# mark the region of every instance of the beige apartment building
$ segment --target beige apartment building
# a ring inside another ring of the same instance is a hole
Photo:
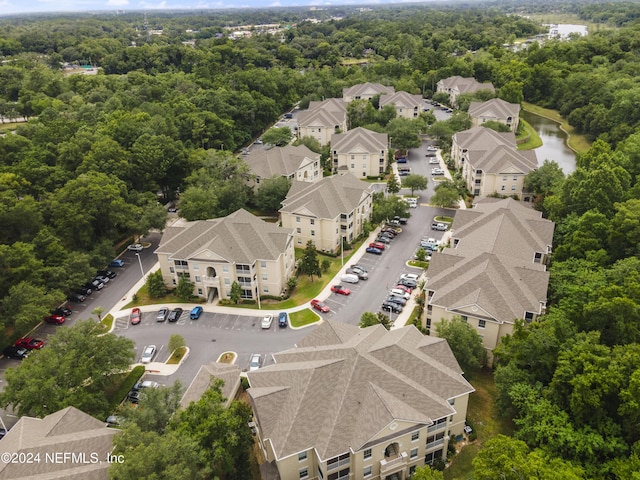
[[[417,119],[422,112],[424,102],[421,95],[413,95],[403,91],[402,91],[391,94],[384,94],[380,96],[379,107],[381,109],[388,105],[392,105],[395,109],[397,117],[409,119]]]
[[[349,103],[354,100],[370,100],[377,95],[392,94],[396,91],[393,86],[387,86],[377,83],[366,82],[368,83],[359,84],[349,87],[343,89],[343,100],[345,103]]]
[[[482,90],[486,90],[495,94],[495,88],[492,83],[481,83],[471,77],[451,76],[437,82],[436,91],[438,93],[445,93],[449,95],[449,103],[453,106],[455,106],[458,95],[465,93],[475,93]]]
[[[340,98],[331,98],[323,101],[314,101],[310,102],[308,109],[300,112],[297,117],[298,125],[298,138],[309,137],[315,138],[322,145],[327,145],[330,141],[333,134],[347,131],[347,117],[346,104]]]
[[[345,133],[333,134],[331,138],[331,149],[333,161],[333,174],[349,172],[358,178],[377,177],[383,174],[387,168],[388,148],[388,134],[374,132],[360,126]]]
[[[538,167],[536,153],[532,150],[521,151],[516,149],[515,134],[511,132],[499,133],[489,128],[479,127],[472,128],[452,135],[452,143],[451,156],[457,168],[462,170],[462,175],[469,190],[473,195],[485,196],[497,193],[506,196],[522,196],[524,191],[524,179],[527,174]]]
[[[519,119],[520,105],[507,102],[499,98],[495,98],[484,102],[471,102],[469,108],[468,113],[471,118],[472,126],[482,126],[485,122],[490,121],[501,123],[508,126],[512,132],[516,132],[519,124]]]
[[[276,363],[247,374],[251,387],[248,391],[254,411],[260,448],[266,460],[276,466],[282,480],[326,479],[335,480],[407,480],[417,467],[445,458],[449,439],[463,436],[469,395],[475,390],[465,379],[446,341],[422,335],[413,325],[390,331],[379,325],[363,329],[331,319],[326,319],[293,348],[273,355]]]
[[[194,294],[211,302],[214,298],[229,299],[233,282],[238,282],[242,289],[242,299],[256,299],[258,295],[281,295],[286,288],[287,281],[293,274],[295,266],[293,237],[291,229],[283,228],[263,221],[245,210],[241,209],[225,217],[199,221],[177,223],[167,228],[156,251],[165,285],[169,288],[175,288],[181,275],[186,276],[194,285]]]
[[[371,185],[355,178],[351,173],[322,178],[319,182],[312,183],[298,182],[294,181],[291,188],[282,204],[280,211],[281,224],[284,229],[293,230],[294,241],[296,248],[304,248],[310,239],[318,250],[335,253],[340,251],[342,238],[351,243],[364,232],[364,225],[371,217],[373,191]]]
[[[516,320],[534,321],[546,311],[547,294],[549,273],[545,268],[551,253],[554,223],[542,218],[542,214],[511,199],[482,198],[473,209],[457,211],[451,230],[451,247],[433,254],[427,273],[426,293],[427,303],[424,326],[430,329],[430,335],[436,335],[435,326],[438,322],[460,316],[477,330],[492,362],[492,353],[502,336],[512,333]]]
[[[304,145],[296,146],[289,145],[282,147],[275,147],[268,149],[256,149],[243,158],[251,171],[250,185],[257,190],[265,179],[282,176],[292,181],[313,182],[322,179],[322,170],[320,160],[320,154],[317,154]]]

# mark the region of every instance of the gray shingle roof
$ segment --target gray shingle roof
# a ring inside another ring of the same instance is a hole
[[[447,249],[433,255],[428,270],[428,279],[426,288],[435,292],[429,303],[433,305],[441,306],[450,311],[457,311],[474,306],[480,309],[476,316],[495,320],[500,323],[513,323],[515,319],[523,318],[526,311],[537,313],[541,313],[541,305],[545,304],[549,275],[544,266],[515,258],[491,253],[484,253],[468,256],[453,249]]]
[[[351,97],[374,96],[377,94],[391,94],[395,91],[394,87],[390,86],[386,86],[379,83],[375,83],[367,82],[368,83],[359,84],[349,87],[343,88],[343,97]]]
[[[456,76],[452,76],[447,78],[446,78],[439,81],[444,88],[449,89],[457,88],[460,93],[473,93],[480,90],[485,90],[496,91],[492,83],[480,83],[475,78]]]
[[[420,107],[423,103],[423,99],[421,95],[414,95],[407,93],[409,92],[402,91],[391,94],[381,94],[379,102],[381,108],[389,104],[398,107],[409,108]]]
[[[270,178],[276,176],[289,176],[293,174],[300,168],[308,164],[320,160],[320,154],[313,153],[306,145],[295,146],[290,145],[283,147],[276,147],[269,149],[254,150],[249,155],[245,157],[245,161],[253,173],[262,178]]]
[[[341,99],[332,98],[322,101],[311,101],[308,109],[298,113],[297,120],[300,127],[306,127],[319,126],[332,128],[337,125],[342,125],[346,120],[346,105]]]
[[[495,98],[484,102],[471,102],[469,107],[468,112],[471,117],[487,117],[504,118],[511,117],[515,118],[519,116],[520,109],[520,105],[507,102],[499,98]]]
[[[474,389],[463,377],[450,349],[435,347],[447,341],[435,338],[427,340],[415,327],[411,326],[389,332],[380,325],[361,329],[332,320],[326,320],[294,348],[274,355],[277,363],[248,374],[251,386],[249,392],[263,437],[271,439],[277,457],[282,458],[312,447],[316,448],[321,459],[327,459],[351,449],[358,450],[390,422],[401,420],[429,426],[434,420],[450,415],[455,411],[447,400],[470,392]]]
[[[379,152],[387,149],[388,143],[388,134],[384,133],[379,133],[360,127],[358,127],[343,133],[331,135],[331,150],[339,153],[362,152]]]
[[[222,388],[222,396],[226,399],[225,406],[228,406],[234,398],[238,390],[240,383],[240,368],[236,365],[213,362],[207,365],[202,365],[183,396],[180,403],[181,407],[186,408],[192,401],[198,401],[206,390],[211,386],[215,379],[220,379],[224,381]]]
[[[536,252],[546,253],[551,248],[553,237],[554,223],[542,217],[541,213],[527,207],[512,199],[504,199],[494,202],[476,204],[475,208],[458,211],[452,225],[452,238],[461,239],[455,250],[473,252],[484,251],[512,257],[527,261],[532,261]]]
[[[274,260],[284,253],[293,230],[283,228],[271,223],[265,222],[243,209],[241,209],[225,217],[209,220],[187,222],[168,227],[165,231],[155,254],[167,254],[174,259],[187,260],[200,258],[205,259],[206,252],[212,252],[224,258],[230,262],[245,264],[251,264],[257,260]]]
[[[96,419],[73,407],[69,407],[42,418],[22,417],[6,435],[2,441],[2,452],[39,454],[42,461],[31,463],[8,463],[0,462],[0,479],[72,479],[105,480],[109,478],[108,471],[109,464],[104,460],[113,447],[113,436],[119,433],[118,429],[107,428],[105,423]],[[45,461],[45,456],[58,454],[64,452],[83,454],[87,462],[73,461],[59,462]],[[93,453],[97,453],[102,463],[90,463]]]
[[[343,213],[347,214],[353,211],[360,203],[364,196],[371,195],[372,191],[371,185],[358,179],[348,172],[344,175],[336,175],[322,178],[319,182],[311,183],[294,181],[291,188],[282,204],[280,212],[293,213],[304,211],[319,218],[332,219]]]
[[[468,163],[475,169],[481,169],[484,173],[495,174],[525,174],[538,167],[537,158],[534,151],[520,151],[516,149],[515,136],[513,132],[497,132],[491,129],[483,127],[475,127],[458,133],[453,136],[453,143],[456,147],[467,149]]]

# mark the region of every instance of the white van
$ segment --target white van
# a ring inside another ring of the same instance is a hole
[[[354,274],[345,274],[341,276],[341,282],[355,284],[359,282],[359,278],[358,275]]]
[[[406,299],[407,301],[410,297],[410,294],[404,291],[404,290],[393,288],[395,289],[391,289],[389,293],[392,295],[398,296]]]

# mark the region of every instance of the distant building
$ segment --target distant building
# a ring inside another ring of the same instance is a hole
[[[178,223],[166,228],[156,252],[165,284],[170,288],[175,288],[181,276],[186,276],[194,285],[194,294],[211,302],[216,297],[226,299],[230,298],[232,284],[237,281],[242,289],[241,298],[256,299],[256,295],[280,295],[286,288],[287,281],[293,274],[295,263],[292,231],[264,221],[241,208],[226,217],[198,221]]]
[[[331,149],[333,161],[333,173],[340,173],[350,172],[355,176],[360,178],[375,177],[384,174],[387,167],[388,147],[388,135],[384,133],[379,133],[360,127],[358,127],[345,133],[331,135]]]
[[[473,126],[480,126],[488,121],[493,121],[507,125],[511,131],[516,132],[519,124],[519,119],[520,105],[507,102],[499,98],[495,98],[484,102],[471,102],[469,107],[468,114],[470,115]]]
[[[256,149],[250,152],[244,159],[253,174],[250,184],[257,189],[265,179],[269,179],[273,177],[282,176],[292,181],[314,182],[322,179],[322,170],[320,162],[320,154],[316,154],[304,145],[296,146],[288,145],[284,147],[275,147],[268,149]]]
[[[299,138],[308,137],[315,138],[322,145],[326,145],[330,143],[331,135],[347,131],[347,116],[346,105],[341,99],[333,98],[322,101],[311,101],[308,109],[299,112],[297,118],[299,129]]]
[[[588,36],[588,30],[587,26],[583,25],[565,24],[550,24],[549,26],[548,39],[554,39],[567,40],[571,35]]]
[[[457,76],[452,76],[438,81],[436,89],[437,93],[445,93],[449,95],[449,101],[452,106],[456,105],[456,99],[458,95],[465,93],[475,93],[482,90],[487,90],[495,94],[495,89],[492,83],[481,83],[473,78]]]
[[[393,94],[395,91],[394,87],[387,86],[377,83],[372,83],[368,82],[363,84],[359,84],[343,89],[343,100],[345,103],[349,103],[354,100],[370,100],[377,95],[388,94]]]
[[[418,117],[423,110],[423,99],[421,95],[413,95],[403,91],[392,94],[383,94],[380,96],[379,107],[381,109],[388,105],[394,106],[397,116],[401,118],[414,119]]]
[[[322,178],[319,182],[309,183],[294,181],[290,190],[282,204],[280,215],[282,227],[289,230],[293,229],[296,247],[303,248],[310,239],[319,251],[339,252],[342,238],[349,242],[353,241],[364,232],[364,224],[371,218],[373,189],[369,183],[359,180],[349,172],[344,175],[336,175]]]
[[[461,370],[446,341],[422,335],[413,325],[390,331],[379,325],[363,329],[331,319],[326,319],[293,348],[273,354],[276,363],[248,373],[250,387],[248,391],[254,411],[259,445],[266,460],[276,466],[281,480],[318,479],[383,479],[408,479],[418,466],[445,459],[449,442],[454,438],[462,438],[469,396],[475,390],[464,378]]]

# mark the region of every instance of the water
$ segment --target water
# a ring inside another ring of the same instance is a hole
[[[521,111],[521,116],[536,130],[544,145],[535,149],[539,165],[542,165],[545,160],[553,160],[557,162],[566,175],[572,172],[576,169],[576,153],[566,145],[567,134],[559,128],[560,124],[541,116],[530,113],[531,112]]]

